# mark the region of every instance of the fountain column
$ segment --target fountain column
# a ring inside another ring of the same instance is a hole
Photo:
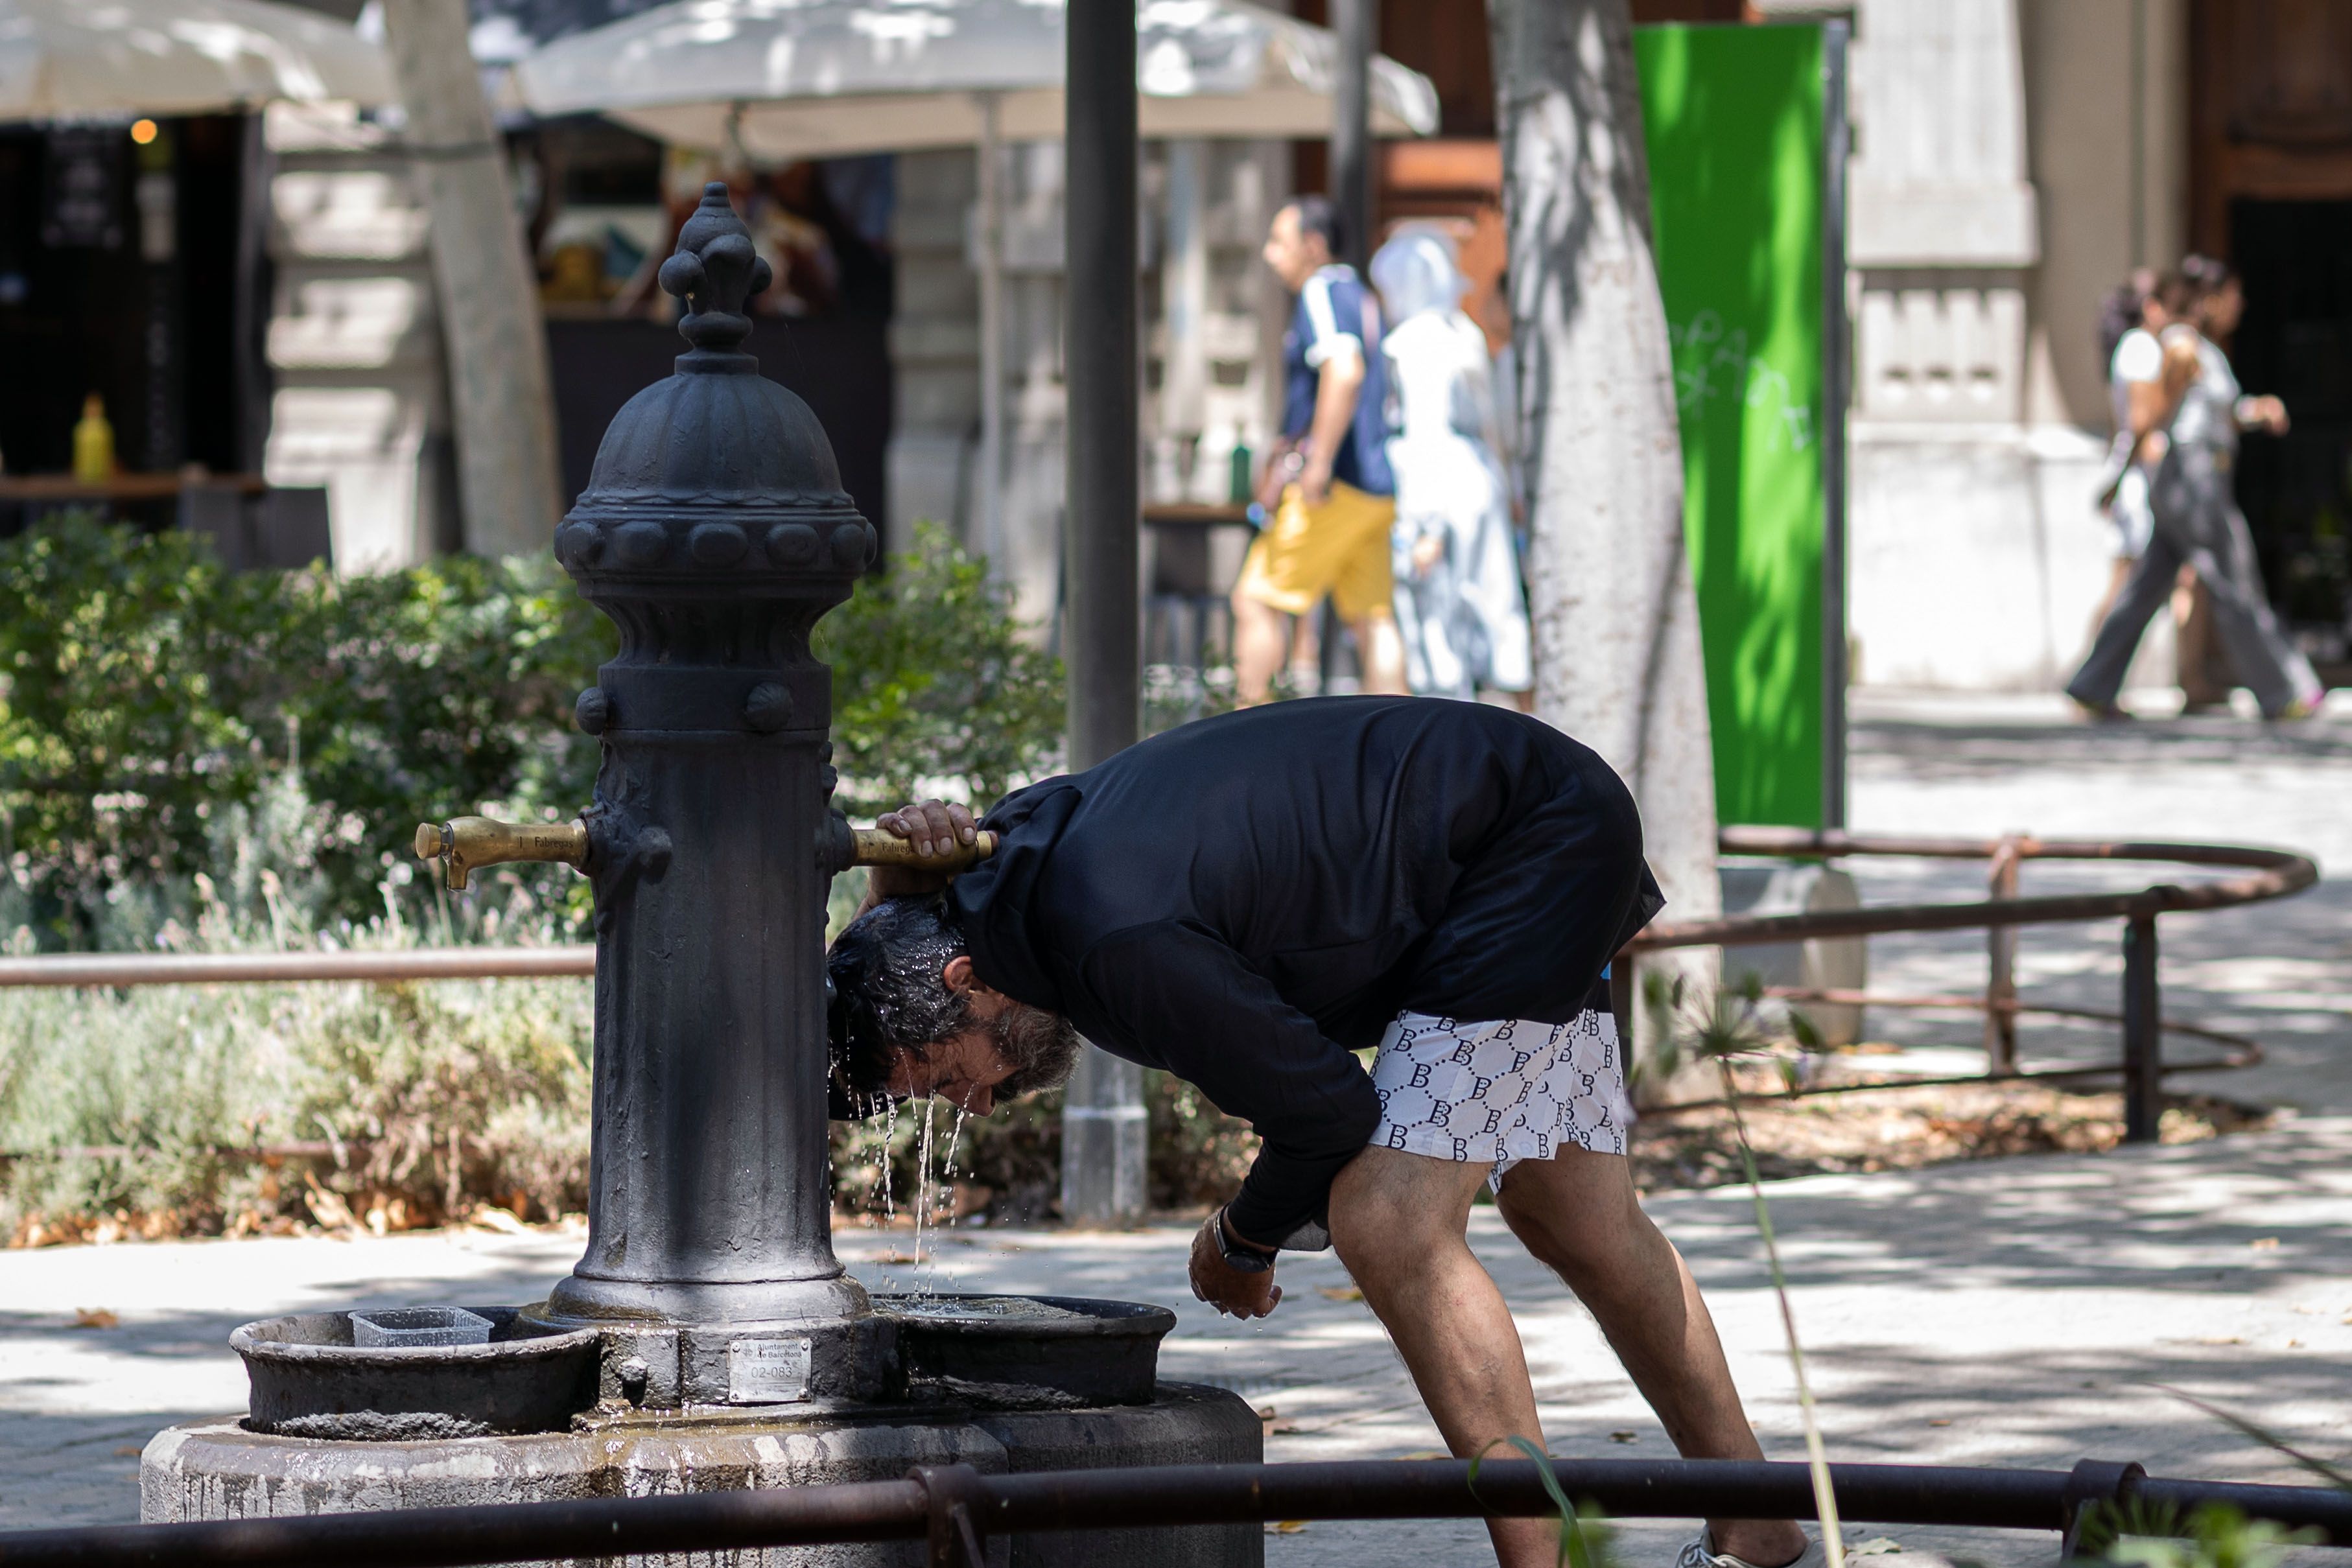
[[[602,742],[602,765],[587,823],[597,905],[595,1106],[586,1254],[547,1306],[557,1321],[654,1320],[679,1323],[785,1323],[866,1315],[869,1303],[833,1256],[829,1228],[823,952],[827,880],[830,672],[810,653],[810,630],[873,559],[877,536],[843,490],[828,439],[802,399],[757,372],[745,302],[771,281],[721,184],[710,185],[659,276],[686,306],[677,374],[641,392],[613,421],[587,486],[556,534],[557,558],[620,631],[621,651],[578,701],[577,721]]]

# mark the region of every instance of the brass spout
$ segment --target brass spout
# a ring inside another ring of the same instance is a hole
[[[492,864],[520,862],[561,862],[583,871],[590,850],[586,826],[578,820],[566,823],[511,823],[478,816],[461,816],[443,823],[421,823],[415,831],[415,851],[420,860],[439,862],[447,889],[465,891],[471,869]]]
[[[964,871],[992,854],[996,835],[986,831],[979,831],[972,845],[952,845],[945,852],[925,856],[916,854],[912,843],[878,828],[852,829],[853,855],[851,864],[866,866],[888,865],[952,873]]]

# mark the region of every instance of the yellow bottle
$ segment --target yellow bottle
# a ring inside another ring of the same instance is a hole
[[[93,392],[86,397],[81,416],[73,431],[73,471],[76,480],[88,485],[105,484],[115,473],[114,433],[105,415],[101,395]]]

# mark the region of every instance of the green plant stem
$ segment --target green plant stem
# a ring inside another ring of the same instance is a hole
[[[1766,1199],[1741,1113],[1739,1095],[1727,1061],[1717,1059],[1767,1258],[1769,1274],[1780,1308],[1797,1389],[1811,1481],[1822,1534],[1826,1568],[1843,1568],[1845,1554],[1831,1476],[1808,1380],[1790,1301]]]

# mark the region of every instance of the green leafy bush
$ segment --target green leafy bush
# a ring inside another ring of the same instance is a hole
[[[310,1223],[394,1229],[462,1217],[488,1203],[521,1218],[550,1218],[583,1207],[586,1186],[592,988],[579,980],[509,980],[399,985],[330,984],[137,988],[110,993],[16,989],[0,995],[0,1243],[34,1244],[109,1232],[161,1235],[269,1232]]]
[[[841,781],[835,801],[853,814],[887,812],[925,790],[951,790],[983,810],[1018,783],[1048,769],[1061,743],[1066,702],[1060,662],[1040,648],[1013,613],[1011,588],[988,579],[984,559],[966,553],[937,525],[920,524],[915,551],[894,557],[886,575],[863,580],[853,599],[819,623],[814,642],[816,654],[835,666],[833,734]]]
[[[570,724],[572,699],[615,647],[612,629],[548,558],[449,559],[377,577],[224,571],[199,536],[142,533],[68,517],[0,546],[0,819],[10,874],[0,893],[0,932],[28,926],[42,946],[140,947],[194,917],[205,875],[237,920],[318,931],[363,926],[394,906],[413,924],[436,912],[435,893],[413,873],[405,842],[415,821],[475,810],[525,820],[572,815],[591,799],[597,747]],[[956,790],[982,805],[1052,762],[1063,719],[1060,669],[1012,615],[1006,591],[940,530],[929,529],[818,628],[817,649],[835,667],[840,802],[854,812],[887,810],[919,787]],[[260,896],[261,871],[276,877],[276,898]]]
[[[45,946],[142,946],[169,920],[188,921],[198,901],[194,879],[246,862],[273,869],[288,899],[279,908],[239,904],[236,915],[322,927],[364,923],[385,911],[387,870],[407,867],[404,840],[416,820],[491,803],[525,818],[576,809],[594,774],[594,744],[568,726],[572,697],[614,645],[609,628],[547,560],[452,559],[384,576],[340,580],[318,571],[228,573],[196,535],[154,535],[68,517],[0,545],[0,804],[12,873],[6,925],[29,926]]]
[[[0,545],[0,931],[13,948],[383,946],[583,937],[586,884],[543,867],[493,867],[459,900],[416,874],[405,841],[416,820],[475,810],[522,819],[571,814],[591,798],[597,748],[569,722],[572,698],[615,646],[611,629],[548,559],[451,559],[372,578],[224,571],[197,537],[153,536],[68,517]],[[584,1196],[591,988],[574,980],[0,993],[0,1239],[68,1237],[112,1224],[163,1234],[271,1228],[310,1220],[421,1224],[488,1202],[541,1217],[577,1207]],[[819,627],[817,652],[835,666],[842,805],[854,812],[887,809],[919,786],[985,804],[1054,762],[1063,716],[1059,664],[1034,646],[980,562],[930,529]],[[1051,1106],[1026,1106],[985,1137],[985,1183],[1012,1201],[1043,1201],[1056,1159]],[[870,1149],[908,1143],[860,1129],[843,1131],[844,1199],[865,1201]]]

